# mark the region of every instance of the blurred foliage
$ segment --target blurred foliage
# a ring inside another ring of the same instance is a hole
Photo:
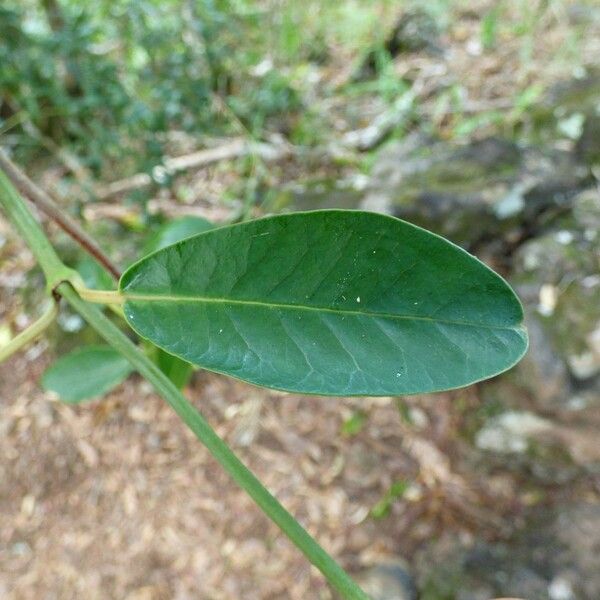
[[[403,480],[399,480],[394,482],[379,501],[375,504],[371,510],[371,516],[374,518],[379,519],[387,517],[391,510],[393,503],[404,496],[410,486],[410,482]]]
[[[540,59],[536,45],[544,28],[565,27],[573,17],[565,0],[548,0],[533,4],[524,0],[505,0],[472,8],[467,0],[433,0],[425,4],[412,0],[344,0],[340,2],[274,0],[118,0],[3,0],[0,6],[0,134],[24,164],[51,152],[66,151],[97,178],[110,180],[142,171],[151,173],[173,149],[173,132],[185,132],[204,146],[203,137],[236,136],[265,140],[275,133],[300,146],[323,147],[339,143],[340,134],[364,127],[389,111],[390,137],[400,137],[418,127],[434,135],[464,139],[496,133],[515,138],[533,133],[531,112],[544,95],[545,83],[537,71]],[[455,55],[461,55],[466,69],[472,55],[481,56],[482,74],[491,55],[511,57],[510,79],[491,83],[482,97],[470,86]],[[250,206],[264,190],[259,189],[269,173],[255,156],[237,162],[246,187],[226,191]],[[581,4],[582,22],[569,27],[569,36],[543,64],[582,66],[579,40],[584,33],[589,11]],[[368,169],[370,155],[364,151],[358,160]]]
[[[255,42],[251,34],[259,31],[256,21],[260,16],[250,9],[251,3],[237,2],[237,10],[232,10],[231,3],[214,0],[145,0],[138,2],[103,0],[93,3],[82,3],[75,0],[7,0],[0,8],[0,121],[2,129],[19,129],[35,148],[44,138],[68,145],[87,167],[99,173],[104,161],[118,162],[121,170],[133,161],[132,169],[149,168],[157,163],[164,150],[161,135],[172,129],[227,134],[233,119],[252,129],[274,115],[300,106],[298,97],[286,78],[267,64],[257,70],[260,57],[252,49]]]
[[[343,422],[341,429],[342,434],[349,437],[354,436],[361,432],[368,420],[368,415],[363,411],[354,411],[350,417]]]

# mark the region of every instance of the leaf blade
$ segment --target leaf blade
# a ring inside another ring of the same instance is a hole
[[[205,218],[193,216],[186,216],[166,222],[150,235],[144,247],[145,253],[149,254],[174,244],[182,240],[214,228],[214,224]],[[193,365],[171,354],[160,348],[153,347],[154,360],[159,367],[180,390],[189,382],[193,371]]]
[[[124,381],[133,370],[129,362],[116,351],[109,346],[101,345],[93,345],[80,348],[60,358],[44,372],[41,383],[44,389],[58,394],[63,402],[75,404],[87,400],[101,396],[108,392]]]
[[[519,360],[527,346],[520,303],[508,285],[490,269],[448,241],[400,220],[373,213],[334,210],[290,214],[212,230],[142,259],[125,272],[120,283],[128,322],[137,332],[172,353],[205,368],[268,387],[308,393],[339,395],[386,395],[414,393],[459,387],[501,372]]]

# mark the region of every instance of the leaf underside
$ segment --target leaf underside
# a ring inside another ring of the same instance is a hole
[[[148,240],[145,245],[146,254],[151,253],[178,242],[188,237],[213,229],[215,225],[206,219],[194,216],[187,216],[167,222],[161,226]],[[160,349],[154,347],[154,361],[176,386],[181,389],[188,383],[193,371],[193,367],[190,363]]]
[[[471,255],[442,238],[400,220],[380,214],[355,211],[329,210],[276,216],[208,231],[151,254],[129,268],[120,281],[128,323],[141,335],[171,353],[200,366],[259,385],[296,392],[327,395],[395,395],[429,392],[460,387],[498,374],[515,364],[528,348],[521,304],[504,280]]]

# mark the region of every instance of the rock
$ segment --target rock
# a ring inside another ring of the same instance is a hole
[[[555,117],[562,118],[577,112],[585,114],[595,113],[600,102],[600,69],[590,69],[581,73],[579,77],[557,83],[549,91],[546,97],[542,103],[542,108],[548,111],[552,111]]]
[[[404,11],[383,44],[383,48],[389,57],[393,58],[400,54],[423,51],[438,55],[442,53],[442,49],[440,41],[440,30],[436,21],[428,11],[417,7]],[[379,70],[380,54],[381,46],[377,46],[367,53],[359,68],[353,76],[354,82],[370,78],[376,75]]]
[[[550,511],[534,509],[524,530],[516,534],[507,542],[491,544],[480,541],[467,548],[455,540],[449,544],[447,540],[433,542],[417,556],[417,569],[421,571],[419,600],[437,600],[441,598],[451,598],[461,600],[475,600],[505,597],[533,600],[595,600],[600,597],[600,570],[598,566],[598,549],[600,545],[600,504],[577,503],[562,506]]]
[[[580,354],[573,354],[567,357],[567,361],[570,371],[575,378],[579,380],[586,380],[595,376],[598,372],[600,368],[600,364],[596,355],[593,352],[585,351]]]
[[[440,30],[436,21],[432,15],[427,11],[421,8],[415,7],[404,12],[398,20],[391,34],[386,41],[385,46],[388,53],[393,57],[404,52],[417,52],[423,50],[436,54],[441,53],[440,36]]]
[[[549,335],[533,310],[528,306],[525,321],[529,336],[529,350],[517,368],[510,374],[510,378],[516,381],[520,387],[533,395],[540,406],[561,402],[570,395],[570,384],[569,373],[565,359],[553,345],[550,340]]]
[[[361,207],[365,209],[389,213],[441,234],[463,246],[472,249],[484,245],[491,246],[494,253],[502,254],[504,245],[532,235],[532,231],[569,207],[571,200],[581,189],[588,176],[588,171],[577,167],[571,154],[563,151],[526,148],[500,138],[489,138],[462,145],[412,136],[406,140],[388,145],[380,152],[372,171],[371,181]]]
[[[559,576],[552,580],[552,581],[548,587],[548,593],[551,600],[576,600],[571,583],[565,578]]]
[[[574,199],[571,213],[556,223],[556,230],[525,243],[515,255],[512,281],[524,302],[531,334],[532,347],[529,360],[520,365],[523,380],[533,384],[541,399],[547,399],[561,394],[565,387],[560,380],[563,370],[557,361],[561,361],[577,386],[583,385],[600,391],[599,379],[600,372],[600,282],[600,193],[596,190],[589,190],[580,194]],[[546,374],[550,375],[548,382],[543,380]]]
[[[533,122],[541,142],[552,143],[559,138],[563,143],[565,139],[574,145],[574,156],[578,163],[596,173],[600,165],[600,69],[595,68],[582,73],[580,77],[553,86],[542,103],[533,110]]]
[[[600,164],[600,96],[599,94],[598,105],[596,110],[584,116],[581,132],[576,143],[575,149],[575,153],[580,162],[592,166]]]
[[[395,561],[376,565],[357,577],[358,582],[366,593],[374,600],[417,600],[417,593],[414,581],[404,561]]]
[[[476,436],[476,444],[480,449],[502,453],[523,453],[528,449],[529,441],[534,435],[550,430],[554,427],[551,422],[528,412],[509,411],[489,420]]]
[[[550,420],[525,411],[508,411],[487,420],[475,436],[475,444],[480,449],[493,454],[482,457],[482,466],[486,469],[500,466],[515,472],[527,473],[531,480],[550,485],[575,479],[581,471],[578,467],[594,471],[600,466],[600,446],[597,442],[597,429],[600,422],[600,412],[587,406],[583,396],[579,408],[571,407],[575,414],[564,413],[562,420]]]

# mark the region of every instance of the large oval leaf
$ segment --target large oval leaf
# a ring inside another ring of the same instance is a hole
[[[495,273],[466,252],[442,238],[400,220],[379,214],[354,211],[328,210],[277,216],[211,230],[159,251],[131,266],[120,281],[128,323],[141,335],[170,352],[200,366],[263,386],[292,391],[329,395],[392,395],[435,391],[459,387],[494,375],[516,364],[527,348],[527,337],[522,322],[522,308],[512,289]]]
[[[193,216],[186,216],[181,218],[170,221],[159,227],[157,231],[152,234],[145,245],[145,253],[151,253],[197,234],[212,229],[216,226],[205,218]],[[170,354],[159,348],[152,346],[154,360],[159,367],[178,388],[182,389],[189,381],[193,372],[193,367],[190,363]]]

